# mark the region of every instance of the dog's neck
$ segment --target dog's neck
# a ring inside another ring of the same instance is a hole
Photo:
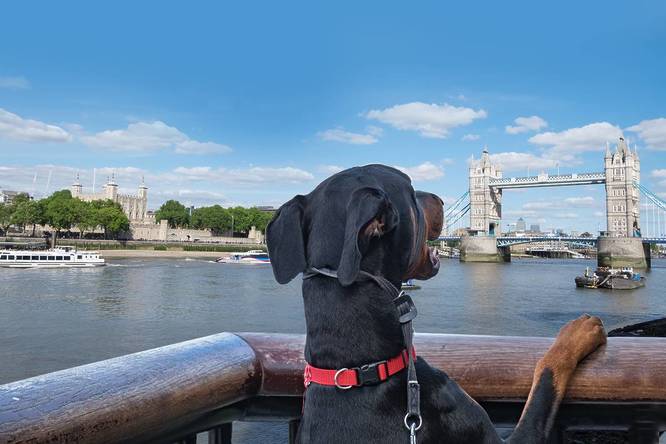
[[[394,295],[384,290],[371,280],[359,281],[347,287],[342,287],[336,279],[324,276],[316,276],[303,281],[303,292],[307,334],[305,352],[305,357],[308,362],[316,367],[333,369],[347,367],[353,367],[390,358],[398,354],[404,348],[403,339],[397,312],[393,302]]]

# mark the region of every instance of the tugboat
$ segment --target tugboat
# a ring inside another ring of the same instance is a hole
[[[620,269],[615,269],[607,267],[598,267],[596,271],[592,272],[587,267],[584,276],[579,276],[575,278],[576,287],[593,288],[619,289],[624,290],[633,289],[645,286],[645,277],[640,275],[640,273],[634,273],[633,268],[629,267],[624,267]]]

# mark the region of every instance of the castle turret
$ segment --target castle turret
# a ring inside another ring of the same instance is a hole
[[[79,179],[79,175],[77,172],[76,178],[70,189],[72,196],[78,198],[82,196],[82,186]]]
[[[148,188],[145,184],[144,177],[142,177],[142,181],[138,189],[137,197],[138,197],[136,218],[142,221],[146,219],[147,211],[147,196]]]
[[[105,186],[105,196],[106,198],[114,201],[114,203],[117,199],[118,191],[118,186],[115,182],[115,174],[112,174],[112,175],[107,182]]]

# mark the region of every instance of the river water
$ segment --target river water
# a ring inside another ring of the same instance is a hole
[[[224,331],[252,331],[304,333],[304,323],[299,277],[284,287],[275,283],[269,266],[242,266],[187,259],[112,259],[107,267],[92,269],[33,270],[0,269],[0,384],[52,371]],[[553,336],[565,322],[585,312],[599,315],[609,329],[666,315],[664,291],[666,284],[666,260],[654,260],[644,288],[626,292],[575,288],[573,278],[587,266],[594,267],[594,261],[576,260],[537,260],[517,259],[509,264],[462,264],[455,260],[443,260],[439,276],[422,283],[423,289],[411,292],[420,311],[414,326],[419,332],[513,335]],[[234,430],[235,442],[286,442],[286,426],[259,427],[240,424]]]

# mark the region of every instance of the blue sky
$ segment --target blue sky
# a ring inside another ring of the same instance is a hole
[[[78,171],[85,190],[90,191],[95,167],[97,189],[113,171],[123,192],[133,192],[145,176],[153,209],[170,197],[195,205],[278,205],[297,193],[307,192],[334,170],[375,161],[401,167],[412,176],[416,187],[438,193],[449,203],[467,189],[467,162],[487,145],[508,176],[545,171],[601,171],[604,145],[622,134],[640,151],[643,183],[656,192],[666,194],[666,5],[662,2],[559,2],[550,6],[526,2],[405,3],[401,2],[237,2],[232,3],[116,2],[103,6],[89,2],[23,2],[4,5],[0,26],[0,188],[23,189],[40,195],[69,185]],[[520,216],[545,228],[596,230],[605,226],[602,186],[505,193],[504,224]]]

